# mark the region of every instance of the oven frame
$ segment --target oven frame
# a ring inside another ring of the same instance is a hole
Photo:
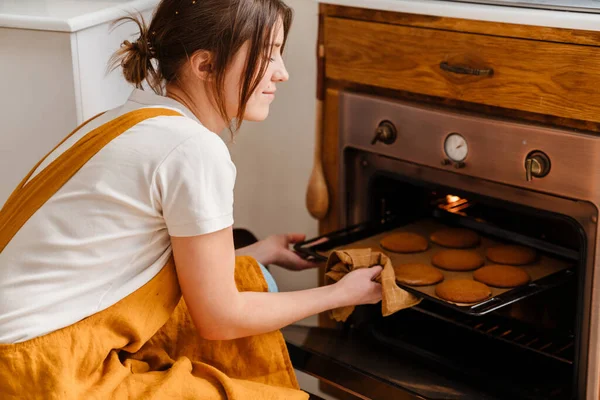
[[[406,154],[407,149],[370,143],[372,130],[365,131],[365,126],[376,127],[378,122],[384,120],[394,120],[393,111],[412,107],[421,110],[430,110],[435,115],[459,116],[467,125],[471,119],[479,123],[494,122],[505,126],[507,122],[467,115],[403,102],[347,92],[342,92],[340,96],[339,175],[339,226],[344,227],[365,221],[368,217],[369,190],[365,190],[374,174],[385,171],[399,178],[404,177],[436,186],[453,188],[460,192],[475,193],[482,196],[570,217],[578,223],[586,240],[579,265],[576,334],[576,354],[574,362],[577,399],[600,399],[600,345],[598,312],[592,313],[593,309],[600,312],[600,275],[596,270],[600,265],[600,257],[596,251],[598,240],[598,204],[600,200],[600,188],[590,184],[592,191],[586,191],[585,182],[576,191],[580,199],[552,193],[561,190],[561,181],[551,181],[547,188],[526,188],[521,176],[515,177],[505,172],[496,177],[497,181],[482,178],[481,171],[476,171],[472,168],[456,169],[445,169],[432,161],[430,157],[424,157],[427,163],[416,162],[421,155],[431,156],[431,149],[423,150],[423,154],[419,154],[419,148],[415,149],[413,159],[406,160],[395,157],[395,152]],[[515,124],[516,128],[526,126],[527,141],[542,142],[545,134],[550,133],[551,145],[576,142],[575,149],[593,144],[591,151],[596,149],[600,155],[600,137],[521,124]],[[474,138],[474,143],[484,150],[485,134]],[[576,155],[565,148],[561,156],[554,159],[554,165],[563,158]],[[600,161],[600,157],[595,157],[588,162],[591,169]],[[442,148],[443,138],[432,136],[421,140],[439,140]],[[591,153],[582,154],[583,163]],[[354,159],[349,163],[348,154],[353,154]],[[475,167],[478,160],[468,160]],[[348,199],[350,195],[354,196],[351,205]],[[572,167],[581,166],[582,159]],[[565,171],[560,175],[564,177],[570,171]],[[518,158],[523,154],[512,155]],[[522,153],[529,152],[525,148]]]

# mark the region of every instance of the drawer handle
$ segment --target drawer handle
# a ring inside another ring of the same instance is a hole
[[[446,71],[459,74],[464,74],[482,76],[491,76],[494,74],[494,70],[490,68],[491,69],[478,69],[467,67],[450,65],[446,62],[440,62],[440,68]]]

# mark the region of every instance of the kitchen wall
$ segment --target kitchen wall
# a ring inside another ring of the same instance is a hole
[[[316,48],[318,21],[318,3],[308,0],[286,0],[296,13],[285,51],[284,58],[290,77],[289,81],[278,85],[277,94],[268,119],[260,123],[245,123],[235,137],[235,144],[229,146],[238,171],[235,193],[235,226],[247,228],[260,238],[276,233],[299,232],[314,236],[317,232],[317,221],[310,216],[305,205],[305,193],[313,162],[315,110],[316,74]],[[317,271],[289,272],[273,266],[272,272],[281,290],[286,291],[313,287],[317,285]],[[316,324],[316,317],[301,322],[305,324]]]

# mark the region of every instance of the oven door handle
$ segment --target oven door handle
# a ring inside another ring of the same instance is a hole
[[[494,72],[493,68],[485,69],[478,69],[464,66],[452,65],[445,61],[442,61],[439,66],[442,70],[453,73],[460,74],[472,75],[481,76],[493,76]]]

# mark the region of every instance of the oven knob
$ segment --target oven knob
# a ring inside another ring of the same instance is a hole
[[[379,141],[385,144],[390,145],[396,141],[397,135],[397,131],[395,126],[389,121],[382,121],[376,130],[375,135],[371,143],[373,146],[378,141]]]
[[[544,153],[540,151],[532,151],[527,157],[525,161],[526,177],[526,181],[531,181],[534,177],[538,178],[542,178],[546,176],[550,171],[551,164],[548,156]]]

